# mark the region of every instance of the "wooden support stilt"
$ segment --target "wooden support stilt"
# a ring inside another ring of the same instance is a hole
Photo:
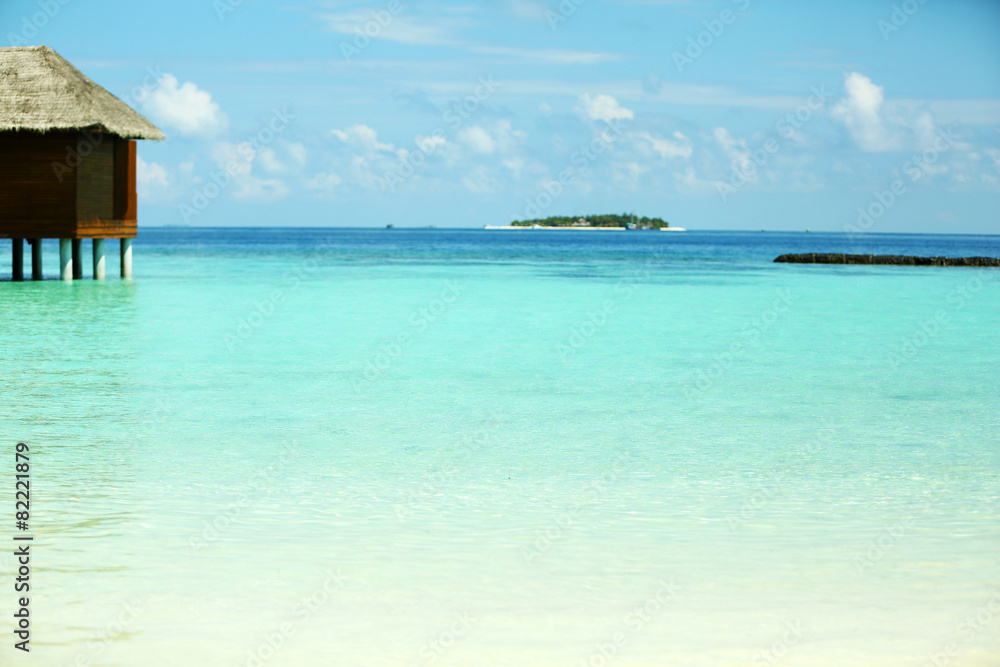
[[[60,239],[60,279],[67,282],[72,282],[73,278],[73,264],[72,239]]]
[[[23,281],[24,277],[23,272],[23,256],[24,240],[20,238],[12,238],[12,281]]]
[[[38,238],[30,240],[32,251],[32,280],[43,280],[42,249],[42,239]]]
[[[95,280],[104,280],[106,276],[106,259],[105,254],[104,239],[96,237],[93,241],[93,276]]]
[[[124,279],[132,279],[132,238],[122,238],[120,241],[120,246],[121,250],[120,254],[121,276]]]
[[[73,279],[83,279],[82,239],[72,239],[72,260],[73,264],[72,269],[72,275]]]

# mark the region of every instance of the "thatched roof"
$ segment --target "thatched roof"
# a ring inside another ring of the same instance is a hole
[[[164,134],[136,111],[83,74],[48,46],[0,48],[0,131],[36,131],[81,130],[95,127],[127,139],[164,139]]]

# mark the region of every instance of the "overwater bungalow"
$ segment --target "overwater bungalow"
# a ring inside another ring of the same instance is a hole
[[[92,239],[94,279],[105,278],[105,239],[120,239],[122,278],[132,277],[132,240],[137,234],[136,139],[163,140],[163,133],[132,108],[80,72],[51,48],[37,46],[0,48],[0,237],[12,239],[13,280],[24,280],[24,240],[31,245],[32,279],[42,279],[42,240],[60,239],[60,276],[64,281],[83,277],[82,240]]]

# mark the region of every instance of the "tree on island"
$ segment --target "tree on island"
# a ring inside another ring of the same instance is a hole
[[[513,221],[510,226],[530,226],[535,225],[547,227],[625,227],[634,222],[637,228],[644,229],[657,229],[669,227],[668,223],[661,218],[635,217],[627,212],[620,215],[612,214],[566,217],[568,216],[555,216],[542,219]]]

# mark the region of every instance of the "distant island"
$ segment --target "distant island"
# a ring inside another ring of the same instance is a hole
[[[605,214],[580,217],[557,216],[533,220],[516,220],[510,223],[512,227],[530,227],[534,226],[547,227],[574,227],[578,228],[601,227],[647,229],[655,229],[668,228],[669,224],[661,218],[637,217],[630,214]]]

